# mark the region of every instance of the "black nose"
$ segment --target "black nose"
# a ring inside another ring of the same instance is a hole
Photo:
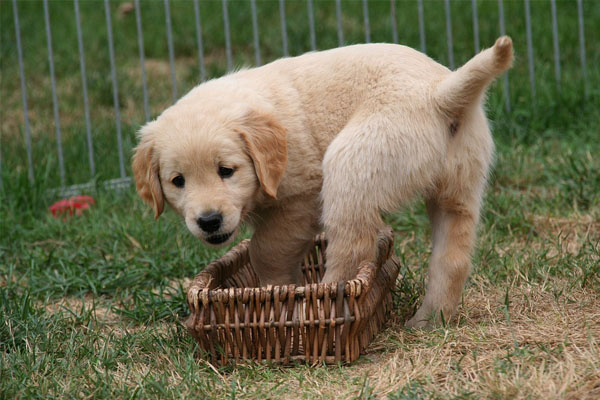
[[[207,233],[212,233],[216,231],[220,228],[223,218],[221,213],[215,212],[211,212],[213,213],[208,213],[201,216],[197,219],[197,223],[201,229]]]

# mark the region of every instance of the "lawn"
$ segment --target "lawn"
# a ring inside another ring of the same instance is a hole
[[[99,188],[92,193],[98,204],[81,217],[54,220],[46,208],[59,198],[50,190],[60,186],[42,1],[18,1],[31,123],[35,180],[28,181],[22,108],[12,3],[0,1],[0,144],[2,184],[0,191],[0,398],[385,398],[394,399],[501,398],[600,399],[600,76],[600,3],[584,0],[588,90],[585,97],[580,66],[576,2],[557,2],[562,71],[560,92],[555,81],[549,1],[531,1],[537,97],[530,96],[523,2],[505,1],[506,29],[515,42],[516,62],[509,74],[511,111],[506,112],[502,80],[490,87],[487,105],[498,152],[486,197],[472,271],[457,318],[436,331],[409,331],[402,327],[423,296],[431,233],[423,203],[418,201],[387,217],[395,232],[395,251],[402,263],[401,276],[394,294],[395,312],[387,327],[355,364],[348,366],[296,366],[284,368],[255,364],[218,368],[195,357],[196,345],[180,322],[188,313],[184,294],[191,277],[228,249],[208,249],[191,236],[175,212],[166,212],[157,222],[132,187],[117,192]],[[89,171],[73,2],[49,2],[67,184],[116,178],[119,170],[103,2],[80,1],[96,166],[94,177]],[[145,122],[134,12],[122,12],[121,3],[111,2],[125,154],[129,160],[138,127]],[[163,7],[162,2],[141,2],[151,112],[154,117],[171,102],[171,86]],[[182,95],[199,81],[199,73],[193,3],[171,0],[178,94]],[[207,77],[217,77],[226,71],[221,1],[200,1]],[[254,63],[249,2],[228,2],[235,65]],[[257,1],[263,63],[282,56],[278,1]],[[471,2],[451,2],[455,63],[459,65],[473,55]],[[427,53],[444,64],[448,62],[443,1],[425,1]],[[311,49],[305,1],[286,1],[289,52],[295,56]],[[314,1],[319,49],[337,46],[335,2]],[[396,2],[400,42],[419,49],[416,2]],[[389,1],[369,1],[372,41],[390,41]],[[490,46],[498,35],[498,2],[478,1],[482,46]],[[345,43],[363,42],[361,1],[343,1]]]

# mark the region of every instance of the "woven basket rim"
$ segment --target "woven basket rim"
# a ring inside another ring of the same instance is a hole
[[[185,322],[186,328],[199,345],[199,354],[219,364],[234,363],[247,359],[287,364],[295,360],[310,363],[349,363],[357,359],[383,325],[392,307],[391,289],[399,275],[400,260],[393,256],[393,232],[388,228],[379,232],[377,244],[378,249],[376,262],[364,262],[360,264],[357,274],[353,279],[326,284],[319,283],[325,274],[327,241],[322,233],[314,238],[314,246],[304,259],[303,278],[306,285],[269,285],[262,287],[250,287],[259,281],[249,258],[249,240],[244,240],[218,259],[209,264],[194,279],[187,292],[187,300],[191,313]]]
[[[218,301],[226,304],[229,299],[235,299],[244,303],[257,296],[264,302],[268,297],[272,299],[276,297],[280,300],[285,300],[292,291],[295,297],[307,297],[315,294],[319,299],[328,296],[333,299],[341,294],[345,297],[351,296],[360,297],[362,293],[368,291],[381,267],[393,257],[393,231],[387,226],[379,231],[377,244],[378,248],[377,262],[365,261],[360,263],[356,277],[350,280],[327,283],[314,283],[306,285],[286,284],[248,287],[212,288],[207,287],[214,281],[218,280],[217,271],[224,257],[222,257],[209,263],[194,279],[187,290],[187,303],[191,310],[195,311],[198,300],[207,303],[213,301]],[[229,250],[227,254],[236,253],[247,260],[248,254],[248,249],[251,239],[244,239]],[[314,237],[314,244],[325,246],[327,241],[323,232]]]

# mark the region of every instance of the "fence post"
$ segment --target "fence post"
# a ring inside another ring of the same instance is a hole
[[[0,193],[3,189],[3,183],[2,166],[2,132],[0,132]]]
[[[454,70],[454,62],[453,41],[452,32],[451,19],[450,0],[445,0],[444,4],[445,4],[446,28],[448,49],[449,65],[450,70]]]
[[[119,161],[120,175],[121,179],[126,177],[124,165],[124,159],[122,141],[122,137],[120,115],[120,109],[118,95],[118,88],[114,54],[114,50],[112,32],[112,26],[111,21],[109,0],[104,0],[105,12],[108,37],[110,63],[113,92],[113,99],[115,114],[115,119],[117,134],[117,140]]]
[[[227,0],[222,0],[222,5],[224,25],[225,41],[226,48],[227,66],[227,70],[228,72],[232,71],[233,67],[232,53],[231,44],[230,32],[229,21],[228,11]]]
[[[371,39],[370,34],[370,24],[368,8],[368,0],[362,0],[363,13],[364,25],[365,35],[365,39],[366,43],[370,43]]]
[[[479,27],[478,26],[478,17],[477,0],[472,0],[473,25],[474,39],[474,48],[475,54],[479,53],[480,49]]]
[[[167,41],[169,58],[172,89],[173,103],[176,103],[178,95],[177,94],[177,83],[176,78],[174,56],[174,52],[172,36],[172,31],[170,13],[170,9],[169,0],[164,0],[165,15],[167,36]]]
[[[511,108],[510,103],[509,80],[508,76],[509,72],[507,70],[504,74],[503,81],[504,87],[505,105],[506,111],[509,112]],[[503,36],[506,34],[505,29],[505,20],[504,15],[503,0],[498,0],[499,12],[499,17],[500,35]]]
[[[65,187],[65,176],[64,161],[62,147],[62,142],[58,101],[55,78],[51,32],[49,14],[48,0],[44,0],[43,4],[44,6],[44,12],[46,32],[49,65],[52,91],[53,109],[57,141],[57,151],[58,157],[61,187]]]
[[[141,11],[140,7],[139,0],[135,0],[134,2],[136,17],[136,26],[138,39],[138,43],[140,63],[141,68],[142,80],[143,98],[144,104],[145,120],[147,123],[150,119],[150,112],[149,105],[145,67],[144,44],[141,17]]]
[[[580,56],[584,87],[584,95],[587,99],[588,93],[587,77],[586,64],[585,38],[584,29],[584,19],[582,5],[582,0],[577,0],[578,15],[578,19],[580,50]]]
[[[79,7],[79,0],[74,0],[74,6],[75,10],[78,45],[79,54],[83,96],[86,127],[86,131],[88,148],[88,154],[91,177],[95,177],[95,167],[93,149],[93,145],[91,133],[91,125],[89,111],[87,87],[86,70],[81,25]]]
[[[342,22],[341,0],[336,0],[336,17],[337,21],[338,39],[338,43],[339,47],[343,46],[344,44],[344,40]]]
[[[424,13],[423,4],[423,0],[418,0],[418,17],[419,23],[420,43],[421,51],[426,54],[426,45],[425,30]]]
[[[287,31],[286,24],[285,1],[286,0],[279,0],[280,19],[281,23],[282,46],[283,56],[285,57],[289,56],[288,47]]]
[[[316,39],[315,28],[314,17],[313,4],[313,0],[307,0],[309,26],[310,36],[311,50],[314,51],[316,50]]]
[[[391,19],[392,35],[393,43],[398,43],[398,38],[397,23],[396,19],[397,15],[396,10],[396,0],[390,0],[390,9]]]
[[[556,0],[551,0],[552,27],[553,37],[554,58],[555,68],[555,72],[557,88],[560,93],[561,87],[561,80],[560,57],[559,43],[558,32],[558,28],[556,10]]]
[[[256,0],[251,0],[250,5],[251,3],[251,9],[253,29],[253,34],[255,54],[256,66],[260,66],[262,62],[261,61],[261,55],[259,38],[258,23],[257,17]]]
[[[532,97],[532,101],[535,102],[536,93],[535,86],[535,76],[534,67],[533,50],[532,41],[531,24],[530,7],[529,0],[524,0],[525,10],[526,32],[526,36],[528,56],[528,61],[530,80],[531,91]]]
[[[24,69],[20,30],[17,4],[16,0],[12,0],[14,21],[17,46],[18,63],[19,65],[21,90],[23,105],[25,134],[28,168],[28,177],[31,183],[34,181],[34,170],[32,156],[31,134],[29,120],[25,73]]]
[[[204,62],[204,55],[202,33],[202,28],[198,0],[194,0],[194,9],[196,29],[196,35],[198,51],[198,61],[200,73],[200,81],[203,82],[206,78],[206,74]]]

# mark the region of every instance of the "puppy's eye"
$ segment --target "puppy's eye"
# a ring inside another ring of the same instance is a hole
[[[234,169],[220,166],[218,170],[218,173],[221,178],[228,178],[232,176],[234,172]]]
[[[172,179],[171,182],[178,188],[183,188],[185,184],[185,180],[183,176],[182,175],[178,175]]]

